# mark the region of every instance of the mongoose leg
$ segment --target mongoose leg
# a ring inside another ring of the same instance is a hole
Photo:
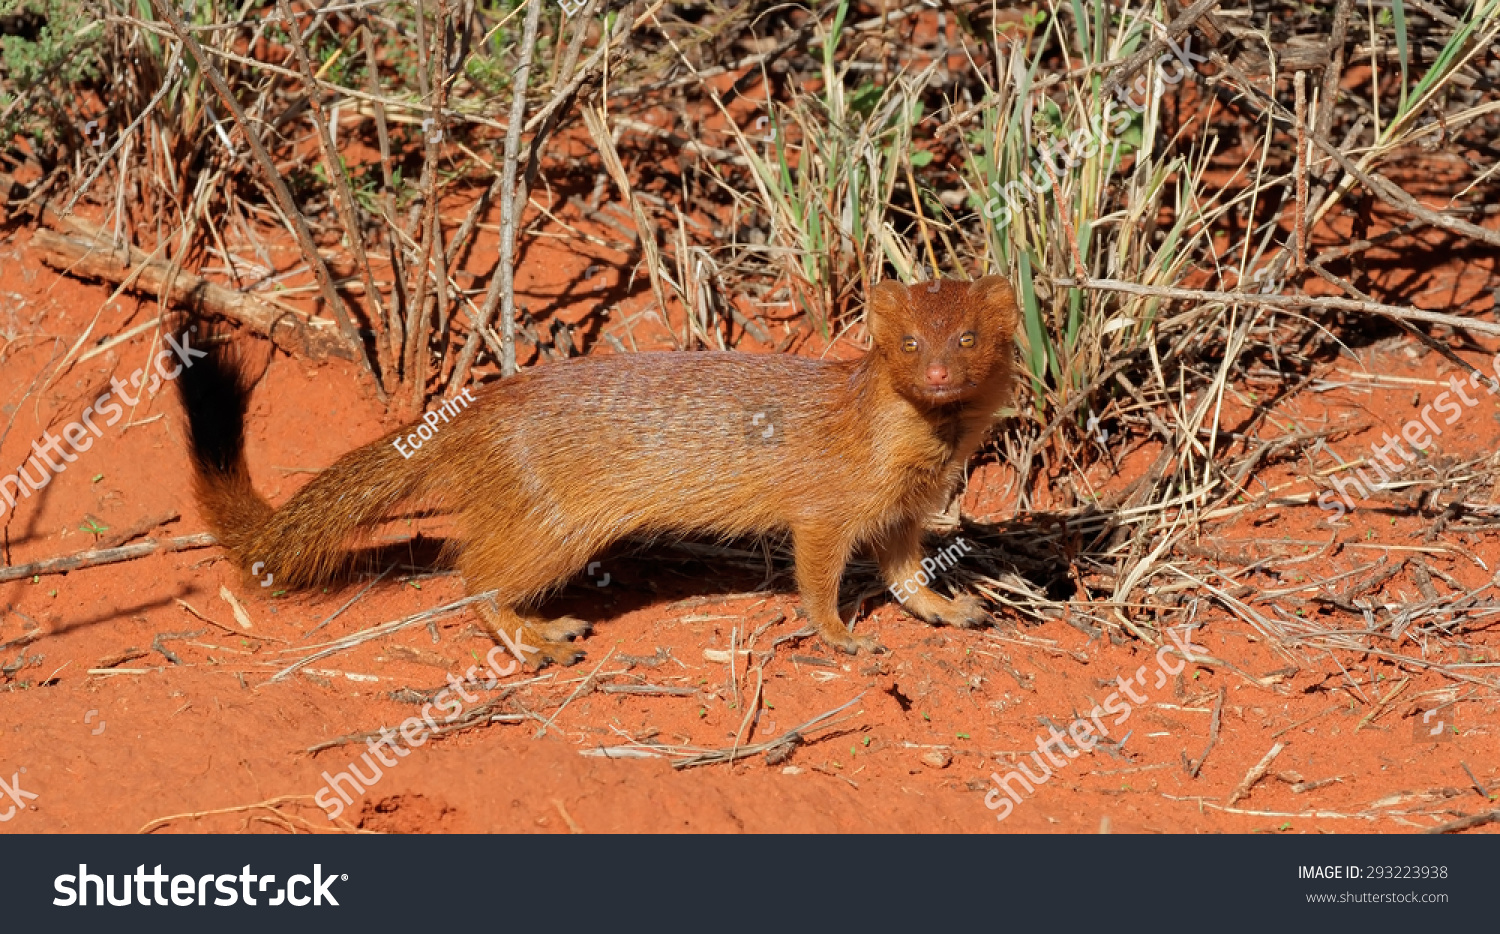
[[[498,639],[502,631],[529,668],[538,669],[550,662],[571,666],[583,657],[582,647],[566,640],[589,631],[589,623],[570,617],[548,620],[531,611],[538,597],[557,581],[563,580],[586,562],[588,555],[581,547],[543,533],[520,535],[499,534],[494,530],[518,527],[517,500],[487,500],[469,505],[464,511],[464,523],[469,541],[458,560],[469,593],[497,592],[496,598],[478,603],[479,612],[488,630]]]
[[[985,625],[991,620],[977,597],[966,593],[952,599],[943,596],[920,582],[918,571],[931,579],[931,573],[922,566],[921,523],[911,519],[893,530],[876,548],[884,582],[904,595],[903,609],[932,624],[969,628]],[[930,568],[937,562],[929,562]]]
[[[805,526],[794,529],[796,576],[804,611],[823,640],[832,646],[850,654],[856,654],[861,649],[871,652],[885,652],[883,648],[873,636],[853,634],[839,616],[837,601],[839,584],[851,545],[838,529],[821,526]]]

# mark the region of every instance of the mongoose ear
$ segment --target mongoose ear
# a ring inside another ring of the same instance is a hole
[[[991,275],[970,282],[969,294],[990,306],[997,314],[1003,326],[1006,336],[1013,334],[1017,326],[1019,313],[1013,288],[1005,276]]]
[[[892,342],[900,339],[900,335],[889,333],[907,315],[911,300],[908,287],[897,280],[888,279],[879,283],[871,289],[867,299],[866,326],[876,346],[890,346]]]

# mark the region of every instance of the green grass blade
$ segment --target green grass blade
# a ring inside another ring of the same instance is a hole
[[[1404,0],[1392,0],[1392,8],[1394,23],[1394,28],[1401,75],[1399,111],[1405,111],[1407,103],[1408,73],[1409,53]]]
[[[1038,411],[1042,411],[1045,405],[1045,376],[1049,368],[1048,340],[1046,325],[1034,289],[1030,258],[1023,250],[1019,255],[1019,277],[1021,289],[1021,310],[1026,338],[1028,370],[1032,377],[1034,395]]]
[[[1072,9],[1077,37],[1078,45],[1078,54],[1087,61],[1091,50],[1094,45],[1090,34],[1090,22],[1083,7],[1083,0],[1071,0]]]
[[[1454,61],[1478,26],[1492,19],[1500,8],[1500,0],[1490,0],[1481,7],[1481,0],[1476,0],[1471,16],[1450,38],[1422,79],[1407,97],[1407,106],[1400,111],[1397,118],[1387,128],[1387,134],[1393,132],[1411,106],[1417,106],[1432,88],[1446,76]]]

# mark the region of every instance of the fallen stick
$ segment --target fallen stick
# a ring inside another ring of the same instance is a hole
[[[175,602],[185,610],[198,619],[220,629],[229,634],[239,637],[243,637],[244,633],[205,615],[186,601],[180,598],[174,598]],[[286,644],[287,640],[267,635],[257,635],[253,638],[260,640],[267,640],[279,642]]]
[[[1225,689],[1221,686],[1212,714],[1209,740],[1202,754],[1192,763],[1188,765],[1188,771],[1191,777],[1196,779],[1207,757],[1217,743],[1221,726],[1223,704],[1225,697]]]
[[[446,735],[497,721],[512,722],[529,719],[542,720],[538,714],[496,714],[492,712],[499,704],[507,700],[520,687],[554,679],[553,673],[498,686],[499,693],[493,698],[464,712],[462,716],[450,723],[446,721],[435,729],[427,731],[427,739]],[[306,752],[311,755],[337,746],[361,743],[381,736],[381,728],[351,733],[315,744],[306,748]],[[446,685],[441,688],[434,688],[429,694],[435,694],[448,689]],[[472,687],[479,687],[479,682],[467,682]],[[409,743],[406,748],[412,748]]]
[[[299,821],[308,833],[339,832],[358,834],[369,834],[377,832],[359,828],[346,821],[333,821],[334,830],[327,830],[327,825],[314,822],[295,814],[285,814],[279,810],[281,805],[294,802],[317,801],[313,795],[286,795],[251,804],[208,810],[175,814],[155,819],[149,822],[139,830],[138,834],[148,834],[178,819],[197,819],[212,815],[239,813],[260,809],[267,810],[291,824],[291,820]]]
[[[739,728],[736,733],[734,746],[731,750],[731,761],[736,758],[739,746],[747,728],[753,729],[758,722],[763,686],[763,671],[764,663],[756,667],[757,685],[751,705],[747,708]]]
[[[805,734],[831,727],[830,719],[860,701],[863,696],[863,692],[847,702],[777,736],[764,742],[742,747],[736,746],[729,749],[714,750],[671,764],[676,771],[697,766],[722,762],[733,762],[739,759],[749,758],[779,746],[795,747],[805,741]]]
[[[699,693],[697,688],[687,687],[677,687],[646,684],[630,684],[618,685],[612,684],[600,686],[599,690],[604,693],[611,693],[650,696],[654,695],[671,696],[691,696]]]
[[[1481,783],[1463,760],[1460,760],[1460,764],[1463,770],[1472,782],[1472,786],[1483,799],[1489,800],[1489,793],[1487,788]]]
[[[1353,732],[1357,732],[1366,725],[1371,722],[1383,712],[1394,698],[1405,688],[1410,680],[1410,676],[1403,679],[1392,688],[1373,710],[1360,720]]]
[[[152,650],[156,651],[174,665],[183,665],[182,659],[166,647],[165,642],[169,640],[175,641],[194,638],[205,633],[205,629],[177,632],[166,632],[158,633],[152,643]],[[125,657],[120,657],[111,664],[103,664],[107,660],[102,660],[97,664],[96,668],[112,668],[130,659],[128,652]],[[140,652],[136,657],[143,657],[150,653]]]
[[[1273,740],[1277,739],[1282,735],[1303,726],[1320,717],[1341,707],[1343,705],[1335,703],[1320,712],[1274,732],[1271,736]]]
[[[1162,35],[1154,39],[1145,47],[1128,58],[1107,76],[1103,88],[1103,94],[1112,95],[1143,65],[1167,51],[1170,42],[1184,33],[1216,5],[1218,0],[1199,0],[1166,25]]]
[[[0,584],[46,574],[60,574],[84,568],[122,562],[158,552],[167,553],[217,545],[217,539],[210,533],[199,533],[161,541],[151,539],[132,545],[81,552],[70,556],[49,559],[29,564],[0,568]]]
[[[1463,818],[1435,827],[1424,830],[1424,834],[1441,834],[1458,832],[1494,822],[1500,822],[1500,810],[1494,810]]]
[[[120,546],[161,526],[180,519],[180,513],[176,510],[172,510],[162,515],[146,519],[126,529],[100,539],[98,544],[101,549],[107,549]]]
[[[1115,280],[1061,278],[1053,280],[1053,284],[1067,287],[1120,292],[1133,295],[1199,302],[1224,302],[1282,308],[1296,308],[1305,307],[1353,311],[1384,316],[1396,320],[1428,322],[1491,336],[1500,336],[1500,324],[1412,307],[1403,307],[1330,296],[1297,296],[1186,289],[1142,284]]]
[[[306,665],[363,643],[460,610],[467,606],[495,596],[497,591],[491,590],[454,601],[447,604],[358,632],[333,642],[281,670],[270,678],[268,682],[278,682]]]
[[[16,647],[21,647],[32,643],[39,640],[44,634],[39,630],[31,630],[16,638],[2,643],[0,643],[0,652]]]
[[[1286,818],[1359,819],[1370,821],[1377,820],[1382,815],[1363,812],[1355,813],[1345,813],[1321,810],[1308,810],[1296,812],[1287,812],[1245,809],[1225,806],[1199,796],[1178,796],[1165,793],[1160,793],[1163,798],[1176,801],[1191,801],[1202,807],[1208,807],[1228,813],[1259,817]]]
[[[173,277],[171,262],[152,258],[132,245],[124,256],[104,233],[78,218],[68,218],[69,233],[38,227],[31,243],[44,263],[68,275],[98,279],[116,285],[127,282],[133,291],[164,296],[166,301],[237,321],[269,339],[286,352],[317,358],[334,356],[352,360],[355,356],[334,323],[321,319],[312,319],[263,301],[249,294],[214,283],[182,270]]]
[[[386,568],[380,575],[331,615],[302,635],[304,639],[326,626],[350,607],[373,588],[395,568],[394,564]]]
[[[557,716],[577,697],[592,685],[594,678],[614,653],[615,649],[611,648],[604,658],[553,714],[544,721],[533,738],[541,738],[552,725]]]
[[[1231,807],[1239,800],[1247,796],[1252,787],[1263,777],[1271,763],[1284,748],[1284,743],[1277,742],[1257,764],[1250,769],[1231,795],[1225,807]]]

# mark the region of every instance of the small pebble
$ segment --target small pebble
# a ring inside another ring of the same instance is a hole
[[[923,764],[933,768],[940,769],[945,768],[951,763],[952,757],[950,753],[944,750],[933,750],[923,754],[920,758]]]

